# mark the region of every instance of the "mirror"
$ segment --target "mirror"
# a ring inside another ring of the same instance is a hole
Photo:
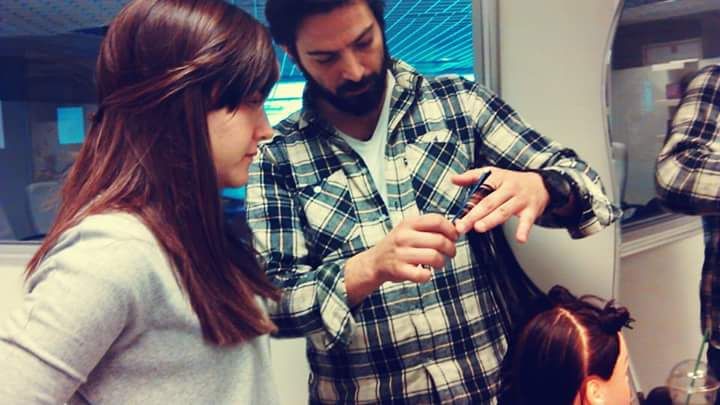
[[[704,66],[720,62],[720,0],[625,0],[611,52],[611,66],[608,83],[609,123],[614,167],[617,181],[615,190],[625,212],[622,222],[623,229],[644,225],[667,219],[673,215],[664,211],[655,197],[654,175],[656,158],[662,146],[676,108],[682,96],[684,80]]]

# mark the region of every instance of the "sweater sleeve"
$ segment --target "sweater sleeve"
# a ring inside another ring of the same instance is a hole
[[[137,286],[143,263],[143,243],[138,241],[114,241],[102,236],[88,236],[77,233],[63,238],[27,281],[27,291],[22,307],[12,313],[0,328],[0,396],[6,404],[58,404],[69,400],[108,351],[130,323],[137,323],[142,289]]]

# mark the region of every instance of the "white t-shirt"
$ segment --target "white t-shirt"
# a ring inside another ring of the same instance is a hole
[[[367,141],[362,141],[338,131],[340,135],[357,154],[362,158],[368,169],[371,177],[380,195],[387,206],[388,201],[385,171],[386,164],[385,157],[385,152],[388,136],[389,114],[392,92],[395,82],[393,75],[387,72],[386,92],[382,109],[375,129],[372,136]]]

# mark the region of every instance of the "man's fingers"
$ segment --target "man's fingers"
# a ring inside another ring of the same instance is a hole
[[[464,233],[472,229],[477,222],[483,220],[498,208],[504,204],[514,196],[502,188],[494,191],[485,197],[465,215],[465,217],[457,221],[456,228],[459,233]]]
[[[398,234],[396,238],[397,245],[402,248],[414,248],[429,249],[437,251],[447,256],[454,257],[456,251],[455,240],[448,239],[445,235],[439,233],[425,232],[421,232],[412,230],[408,230]]]
[[[428,268],[421,266],[417,266],[405,263],[397,265],[395,277],[396,281],[409,281],[417,283],[423,283],[429,281],[432,276],[432,270]]]
[[[447,218],[439,214],[427,214],[414,218],[411,228],[420,232],[426,232],[442,234],[451,241],[455,241],[459,236],[455,227]]]
[[[483,173],[494,169],[490,167],[486,167],[488,168],[483,168],[470,170],[458,175],[453,176],[451,180],[455,184],[463,187],[468,186],[474,184],[477,180]],[[490,177],[495,177],[493,170],[493,175]]]
[[[439,268],[444,267],[447,256],[434,249],[424,248],[400,248],[398,251],[398,258],[400,262],[415,265],[420,265],[429,266],[435,268]]]
[[[486,232],[499,225],[503,224],[518,212],[524,208],[524,204],[517,198],[512,198],[507,201],[498,207],[481,220],[476,222],[475,223],[474,227],[477,232]]]
[[[516,232],[516,240],[521,243],[526,243],[528,240],[530,231],[536,220],[536,215],[526,208],[520,215],[518,226]]]

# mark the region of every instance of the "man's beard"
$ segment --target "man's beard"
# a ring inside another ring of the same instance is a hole
[[[387,81],[387,70],[390,66],[390,58],[386,51],[383,57],[383,62],[379,72],[374,72],[365,76],[359,82],[346,81],[339,86],[336,92],[332,92],[323,86],[310,75],[301,64],[298,64],[306,79],[309,92],[313,98],[322,98],[339,111],[357,116],[363,116],[377,108],[382,101],[386,91]],[[365,88],[367,89],[361,93],[355,94],[348,94],[354,91]]]

